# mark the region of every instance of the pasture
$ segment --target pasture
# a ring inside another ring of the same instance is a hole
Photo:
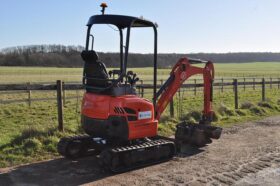
[[[59,79],[68,82],[80,82],[82,77],[82,68],[66,68],[44,67],[0,67],[0,84],[7,83],[15,83],[38,82],[54,82]],[[274,62],[258,62],[254,63],[241,63],[219,64],[215,64],[216,78],[248,77],[280,77],[280,63]],[[150,66],[146,68],[129,68],[129,70],[136,72],[142,81],[147,81],[152,79],[153,70]],[[170,72],[170,69],[158,69],[158,80],[166,80]]]

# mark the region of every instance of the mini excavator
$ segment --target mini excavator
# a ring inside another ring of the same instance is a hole
[[[87,24],[87,33],[85,50],[80,54],[84,62],[83,83],[85,90],[81,110],[81,125],[86,134],[69,137],[65,137],[60,140],[57,147],[59,153],[66,158],[77,158],[89,155],[97,155],[100,165],[104,168],[116,172],[121,172],[169,160],[179,151],[181,146],[185,144],[195,145],[201,147],[212,142],[212,139],[219,139],[221,135],[222,129],[211,125],[213,115],[212,106],[212,85],[214,78],[214,67],[212,62],[197,59],[183,58],[179,59],[170,73],[169,77],[163,85],[157,90],[157,26],[153,22],[139,18],[129,16],[105,14],[106,3],[101,3],[102,14],[91,16]],[[199,74],[203,76],[204,96],[204,106],[201,121],[196,124],[192,124],[185,122],[180,123],[176,126],[175,139],[161,136],[158,135],[158,122],[165,109],[177,91],[186,80],[192,76]],[[139,79],[136,73],[127,70],[129,50],[130,36],[132,28],[142,28],[149,27],[153,29],[154,33],[153,78],[153,101],[137,96],[135,88],[136,84]],[[119,69],[111,70],[108,72],[103,62],[99,60],[98,54],[93,49],[94,36],[91,34],[92,28],[97,24],[113,25],[118,29],[120,38],[120,54]],[[126,39],[124,44],[123,31],[126,30]],[[203,63],[205,67],[199,67],[194,65]]]

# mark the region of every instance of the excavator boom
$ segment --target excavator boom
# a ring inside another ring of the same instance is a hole
[[[203,120],[211,122],[213,113],[212,108],[212,83],[214,79],[214,69],[212,61],[207,61],[197,60],[185,58],[181,58],[175,65],[172,70],[168,79],[163,85],[157,93],[157,98],[159,98],[155,108],[156,114],[156,119],[160,120],[159,119],[161,115],[173,97],[180,88],[184,82],[192,76],[200,74],[203,75],[204,85],[204,99]],[[200,63],[205,63],[205,67],[200,67],[194,66],[191,64],[197,64]]]

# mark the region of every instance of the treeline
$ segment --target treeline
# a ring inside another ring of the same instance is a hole
[[[39,66],[62,67],[79,67],[83,66],[83,62],[80,56],[81,51],[85,49],[81,46],[75,46],[53,45],[32,45],[28,46],[20,46],[7,48],[0,50],[0,66]],[[184,57],[197,58],[206,60],[210,60],[216,63],[234,63],[257,62],[280,62],[280,53],[210,53],[206,53],[178,54],[175,53],[171,54],[158,54],[158,61],[159,67],[163,68],[173,66],[174,62],[175,64],[179,58]],[[143,67],[152,66],[153,58],[153,54],[140,54],[134,53],[129,55],[129,67]],[[105,53],[99,52],[100,60],[104,62],[108,66],[113,67],[118,66],[120,57],[118,53]]]
[[[80,58],[80,53],[84,48],[81,46],[75,46],[53,45],[31,45],[27,46],[21,46],[6,48],[1,50],[0,55],[0,65],[3,66],[43,66],[64,67],[78,67],[82,65],[82,61]]]

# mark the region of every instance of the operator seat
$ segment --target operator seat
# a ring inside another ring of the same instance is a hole
[[[82,59],[85,61],[84,68],[84,75],[86,78],[86,85],[94,87],[106,88],[109,84],[107,80],[109,79],[108,73],[107,73],[105,64],[98,60],[99,59],[98,54],[93,50],[87,51],[83,50],[81,54]]]

